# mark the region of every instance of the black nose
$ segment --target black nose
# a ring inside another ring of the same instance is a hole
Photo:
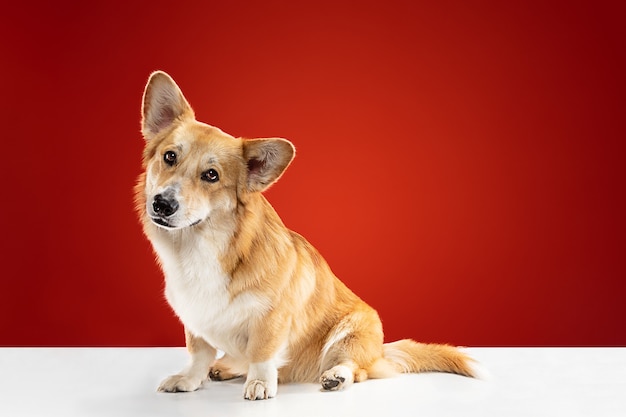
[[[174,199],[170,199],[164,198],[161,194],[157,194],[154,198],[152,205],[154,212],[159,215],[166,217],[170,216],[176,212],[179,206],[178,202]]]

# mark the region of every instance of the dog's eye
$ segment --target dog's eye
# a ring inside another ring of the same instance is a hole
[[[177,156],[175,152],[171,151],[167,151],[164,155],[164,162],[169,165],[171,166],[175,164],[177,159]]]
[[[206,171],[204,171],[201,175],[201,180],[213,183],[218,181],[219,180],[219,176],[218,172],[214,169],[210,169]]]

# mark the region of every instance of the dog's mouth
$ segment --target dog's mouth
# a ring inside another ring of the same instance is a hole
[[[197,225],[202,222],[203,219],[199,219],[187,225],[181,226],[172,225],[168,220],[169,219],[157,216],[152,216],[151,218],[152,222],[156,224],[156,225],[169,230],[180,229],[189,227],[193,227]]]

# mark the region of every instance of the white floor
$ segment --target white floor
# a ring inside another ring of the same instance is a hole
[[[301,384],[279,385],[278,397],[265,401],[248,402],[242,398],[242,379],[224,382],[207,382],[198,392],[173,394],[157,393],[156,388],[162,378],[181,369],[187,363],[187,353],[183,348],[75,349],[25,349],[1,348],[0,353],[0,416],[204,416],[255,416],[288,417],[373,416],[407,415],[414,416],[496,416],[500,417],[523,416],[626,416],[626,348],[474,348],[468,350],[490,374],[486,379],[476,380],[445,374],[404,375],[394,379],[365,381],[343,392],[321,392],[317,384]]]

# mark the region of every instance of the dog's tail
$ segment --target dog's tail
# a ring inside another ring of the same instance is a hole
[[[367,372],[369,378],[387,378],[402,373],[437,372],[453,373],[469,377],[478,377],[478,370],[476,361],[455,347],[447,345],[418,343],[409,339],[405,339],[394,342],[383,344],[384,357],[374,362]]]

